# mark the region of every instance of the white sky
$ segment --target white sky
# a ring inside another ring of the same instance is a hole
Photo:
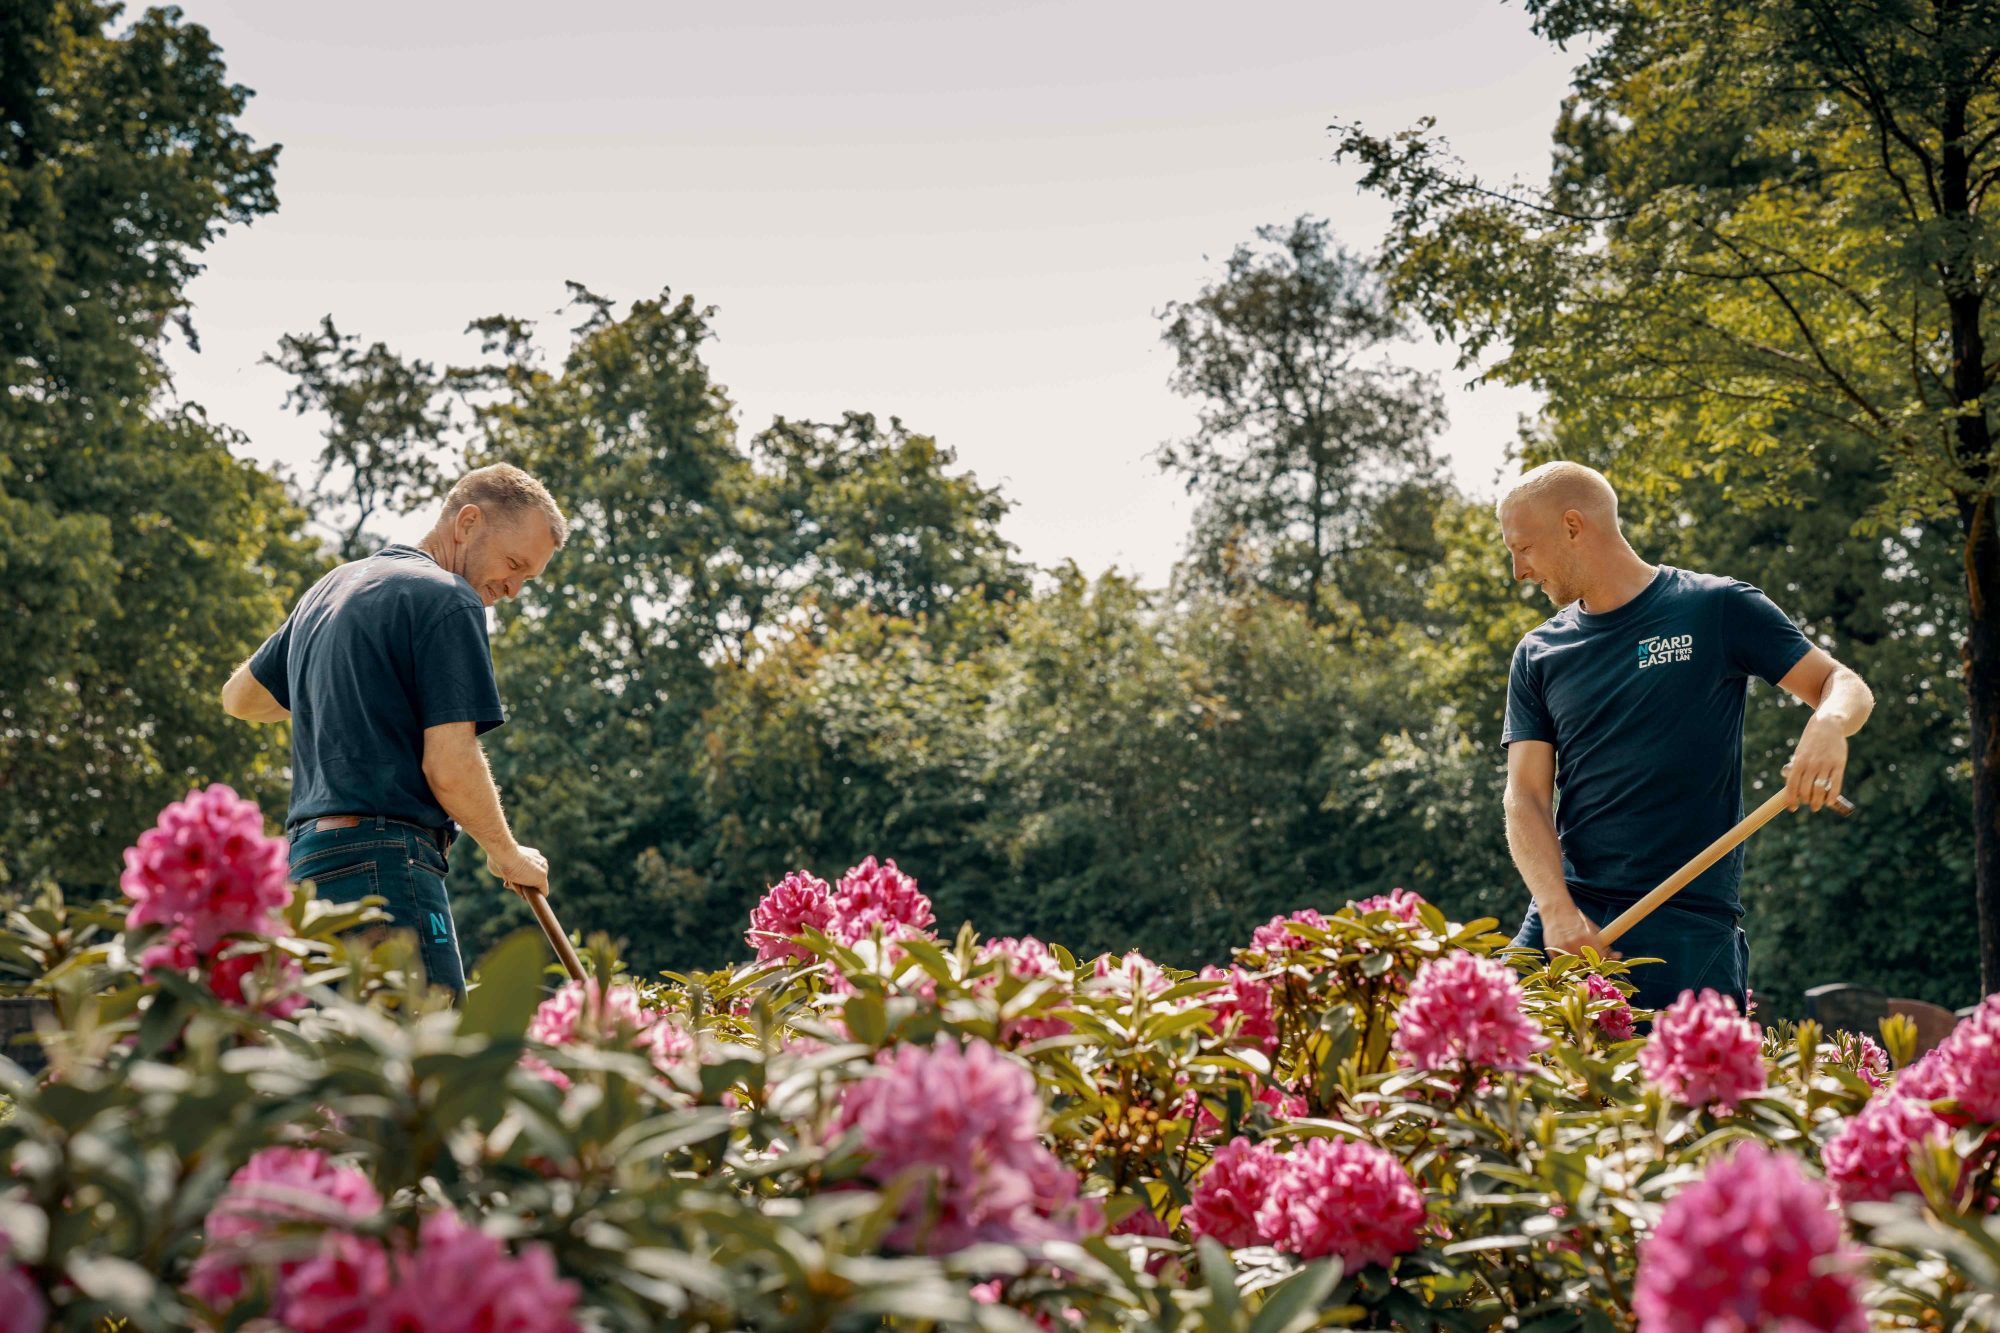
[[[181,0],[221,45],[232,77],[257,92],[242,123],[261,143],[280,142],[278,213],[224,236],[191,291],[203,352],[170,351],[179,393],[248,434],[251,455],[303,471],[320,446],[318,422],[283,410],[286,377],[257,359],[330,311],[344,330],[441,363],[473,357],[467,321],[494,312],[540,317],[560,348],[565,278],[626,303],[666,286],[719,309],[708,361],[752,432],[778,414],[823,420],[861,409],[932,434],[1017,505],[1003,529],[1027,559],[1165,578],[1185,536],[1192,505],[1149,454],[1192,426],[1192,404],[1173,395],[1156,313],[1166,301],[1193,296],[1255,227],[1316,212],[1353,248],[1378,245],[1388,210],[1355,190],[1356,170],[1332,164],[1328,122],[1354,118],[1386,133],[1432,113],[1471,166],[1488,176],[1544,175],[1550,130],[1574,59],[1533,37],[1522,10],[1490,0],[1031,4],[915,0],[721,5],[348,0],[338,5]],[[1528,394],[1462,387],[1448,350],[1424,342],[1406,360],[1442,372],[1452,419],[1443,446],[1464,486],[1489,493]]]

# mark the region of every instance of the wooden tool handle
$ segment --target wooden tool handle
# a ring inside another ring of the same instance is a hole
[[[1755,810],[1599,932],[1599,939],[1607,948],[1663,903],[1733,850],[1785,808],[1788,793],[1782,787]],[[1842,815],[1851,815],[1856,807],[1844,797],[1836,797],[1826,808]]]
[[[579,958],[549,905],[544,891],[530,887],[526,889],[526,896],[546,937],[572,979],[581,982],[585,975]],[[518,889],[523,886],[509,886]]]

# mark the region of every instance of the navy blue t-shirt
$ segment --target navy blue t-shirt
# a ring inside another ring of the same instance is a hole
[[[1644,592],[1611,612],[1591,615],[1573,603],[1522,638],[1512,660],[1503,744],[1544,740],[1556,748],[1558,798],[1556,825],[1568,885],[1612,900],[1631,901],[1643,896],[1742,818],[1742,728],[1749,675],[1775,684],[1811,650],[1805,635],[1760,590],[1744,582],[1662,566]],[[1677,905],[1740,914],[1741,847],[1679,892]]]
[[[331,570],[301,598],[286,621],[252,656],[250,672],[292,715],[293,789],[287,824],[330,814],[381,814],[433,828],[450,823],[421,772],[425,727],[470,720],[482,734],[505,721],[488,647],[485,608],[470,584],[412,545],[390,544],[374,555]]]

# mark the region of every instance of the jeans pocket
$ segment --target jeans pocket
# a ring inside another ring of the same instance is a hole
[[[335,862],[318,871],[308,867],[294,867],[291,874],[296,881],[312,881],[316,899],[329,902],[356,902],[368,895],[381,893],[378,863],[371,859],[342,864]]]
[[[411,866],[442,879],[448,876],[449,867],[446,855],[427,838],[412,835],[408,856]]]

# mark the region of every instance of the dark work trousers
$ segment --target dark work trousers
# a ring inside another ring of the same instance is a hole
[[[418,937],[421,960],[430,983],[449,987],[462,1000],[466,984],[456,929],[446,887],[448,835],[443,831],[376,815],[363,815],[353,827],[317,828],[318,820],[305,820],[290,830],[290,874],[295,881],[313,880],[319,900],[348,904],[371,894],[384,897],[395,927],[413,930]]]
[[[1741,1011],[1747,1004],[1749,950],[1745,934],[1733,913],[1682,907],[1671,900],[1657,908],[1611,947],[1627,959],[1654,957],[1665,961],[1636,965],[1626,979],[1638,988],[1632,1003],[1648,1009],[1662,1009],[1673,1003],[1684,991],[1710,988],[1733,999]],[[1581,911],[1598,926],[1605,926],[1631,904],[1572,889],[1572,897]],[[1543,927],[1539,912],[1532,904],[1513,944],[1539,950],[1544,948]]]

